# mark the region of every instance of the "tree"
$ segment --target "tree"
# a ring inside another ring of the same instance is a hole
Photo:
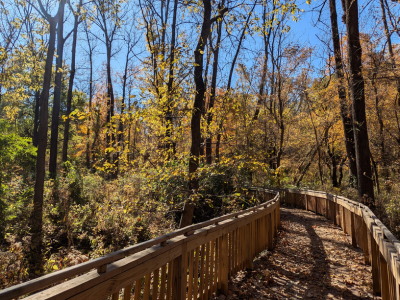
[[[62,152],[62,161],[65,162],[68,160],[68,148],[69,134],[70,122],[69,115],[71,112],[72,95],[74,83],[76,68],[76,50],[78,31],[78,27],[80,23],[79,17],[80,19],[82,4],[83,0],[80,0],[75,12],[69,0],[68,2],[69,6],[74,16],[73,39],[71,53],[72,51],[71,61],[69,83],[68,88],[67,99],[66,112],[66,116],[64,128],[64,134]],[[90,44],[89,45],[89,51],[91,51]],[[92,95],[89,96],[92,97]]]
[[[32,227],[31,225],[32,238],[31,255],[33,265],[41,258],[42,238],[43,204],[43,196],[44,188],[46,155],[48,126],[48,104],[52,72],[52,65],[55,49],[56,27],[66,0],[62,0],[59,4],[57,12],[54,16],[51,16],[45,8],[40,0],[38,1],[40,8],[39,13],[42,14],[49,24],[49,41],[48,45],[42,91],[40,97],[40,105],[41,109],[40,114],[40,124],[38,130],[38,145],[36,166],[36,176],[33,201],[34,207],[32,214]],[[41,268],[40,264],[37,268]],[[32,272],[36,268],[34,266]]]
[[[342,119],[344,134],[347,156],[349,162],[350,168],[350,178],[357,177],[357,167],[355,157],[354,137],[353,126],[353,119],[352,114],[348,107],[347,103],[346,94],[346,90],[344,80],[344,73],[341,52],[339,32],[337,19],[336,4],[336,0],[330,0],[329,5],[330,11],[331,27],[333,46],[337,80],[338,78],[338,93],[340,101],[340,114]]]
[[[201,113],[205,104],[204,96],[206,91],[203,76],[203,61],[204,49],[207,42],[210,31],[211,25],[225,14],[229,9],[225,7],[218,10],[218,16],[211,18],[212,8],[210,0],[203,0],[203,20],[201,31],[196,48],[194,52],[195,64],[194,70],[195,92],[195,97],[191,120],[191,138],[192,138],[190,151],[189,164],[189,189],[194,195],[199,187],[198,179],[196,176],[196,171],[199,164],[199,159],[201,142],[201,130],[200,126],[201,122]],[[194,208],[194,204],[187,201],[184,206],[180,224],[180,228],[190,225],[192,222]]]
[[[358,4],[357,0],[352,1],[348,0],[344,0],[344,6],[347,35],[347,49],[349,68],[349,77],[350,94],[352,102],[353,122],[353,128],[355,144],[357,171],[358,194],[364,203],[372,202],[369,204],[374,205],[374,192],[372,178],[371,160],[365,106],[365,96],[364,92],[365,88],[364,80],[362,72],[362,51],[360,41],[358,19]]]

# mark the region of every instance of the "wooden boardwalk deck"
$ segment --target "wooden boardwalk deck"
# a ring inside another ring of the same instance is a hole
[[[372,295],[372,281],[371,266],[365,264],[363,251],[359,248],[354,248],[349,235],[344,234],[342,230],[331,221],[312,212],[297,209],[281,207],[281,227],[274,251],[264,251],[254,262],[253,270],[240,271],[230,282],[227,300],[246,299],[366,299],[382,299]]]

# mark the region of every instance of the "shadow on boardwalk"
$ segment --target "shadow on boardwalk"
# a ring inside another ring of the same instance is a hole
[[[352,247],[348,236],[344,234],[342,230],[324,217],[302,210],[282,208],[281,213],[282,229],[279,233],[275,249],[271,252],[265,251],[255,260],[253,269],[241,272],[231,280],[227,300],[232,299],[381,299],[372,295],[372,277],[369,266],[364,264],[364,258],[361,249]]]

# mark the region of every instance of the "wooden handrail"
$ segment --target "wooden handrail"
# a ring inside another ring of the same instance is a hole
[[[229,278],[243,268],[252,268],[252,259],[265,249],[273,249],[273,241],[280,223],[280,214],[279,210],[281,202],[318,213],[333,221],[335,225],[341,226],[344,232],[350,234],[353,246],[363,248],[365,262],[372,265],[373,289],[374,295],[382,295],[382,299],[393,299],[400,300],[400,243],[367,206],[343,197],[324,192],[305,190],[250,188],[249,191],[268,201],[258,206],[186,227],[152,240],[126,248],[103,257],[41,277],[37,279],[0,291],[0,298],[5,300],[19,297],[39,290],[43,290],[25,299],[103,299],[110,295],[116,300],[122,293],[125,299],[130,299],[132,292],[135,299],[149,300],[151,295],[152,299],[175,300],[204,300],[219,293],[227,293]],[[70,279],[55,286],[48,287],[66,279]]]
[[[233,224],[237,225],[248,222],[256,217],[270,213],[273,211],[279,213],[279,202],[278,197],[274,191],[263,189],[262,192],[269,199],[275,197],[274,199],[260,205],[241,211],[219,217],[183,228],[149,241],[134,245],[99,258],[52,273],[41,277],[0,291],[0,299],[13,299],[45,288],[70,278],[77,277],[66,282],[34,295],[27,298],[38,299],[65,299],[70,296],[75,292],[79,293],[76,288],[78,286],[83,290],[87,290],[99,283],[105,284],[104,282],[124,272],[137,264],[143,265],[144,264],[152,265],[155,256],[161,256],[172,251],[177,251],[174,255],[182,256],[181,249],[183,243],[194,243],[195,239],[200,237],[205,233],[210,234],[216,231],[223,232]],[[166,256],[167,261],[163,260],[163,266],[170,262],[177,257],[172,257]],[[138,276],[141,278],[147,274],[141,272]],[[98,269],[95,271],[90,271],[94,269]]]

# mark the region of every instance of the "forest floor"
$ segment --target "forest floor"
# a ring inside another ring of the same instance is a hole
[[[290,209],[281,207],[281,222],[282,228],[279,233],[275,249],[271,251],[264,251],[253,263],[253,270],[242,271],[230,280],[228,296],[226,300],[250,299],[382,299],[372,296],[372,282],[371,267],[365,264],[362,249],[352,247],[350,237],[344,233],[340,228],[324,217],[304,210]]]

